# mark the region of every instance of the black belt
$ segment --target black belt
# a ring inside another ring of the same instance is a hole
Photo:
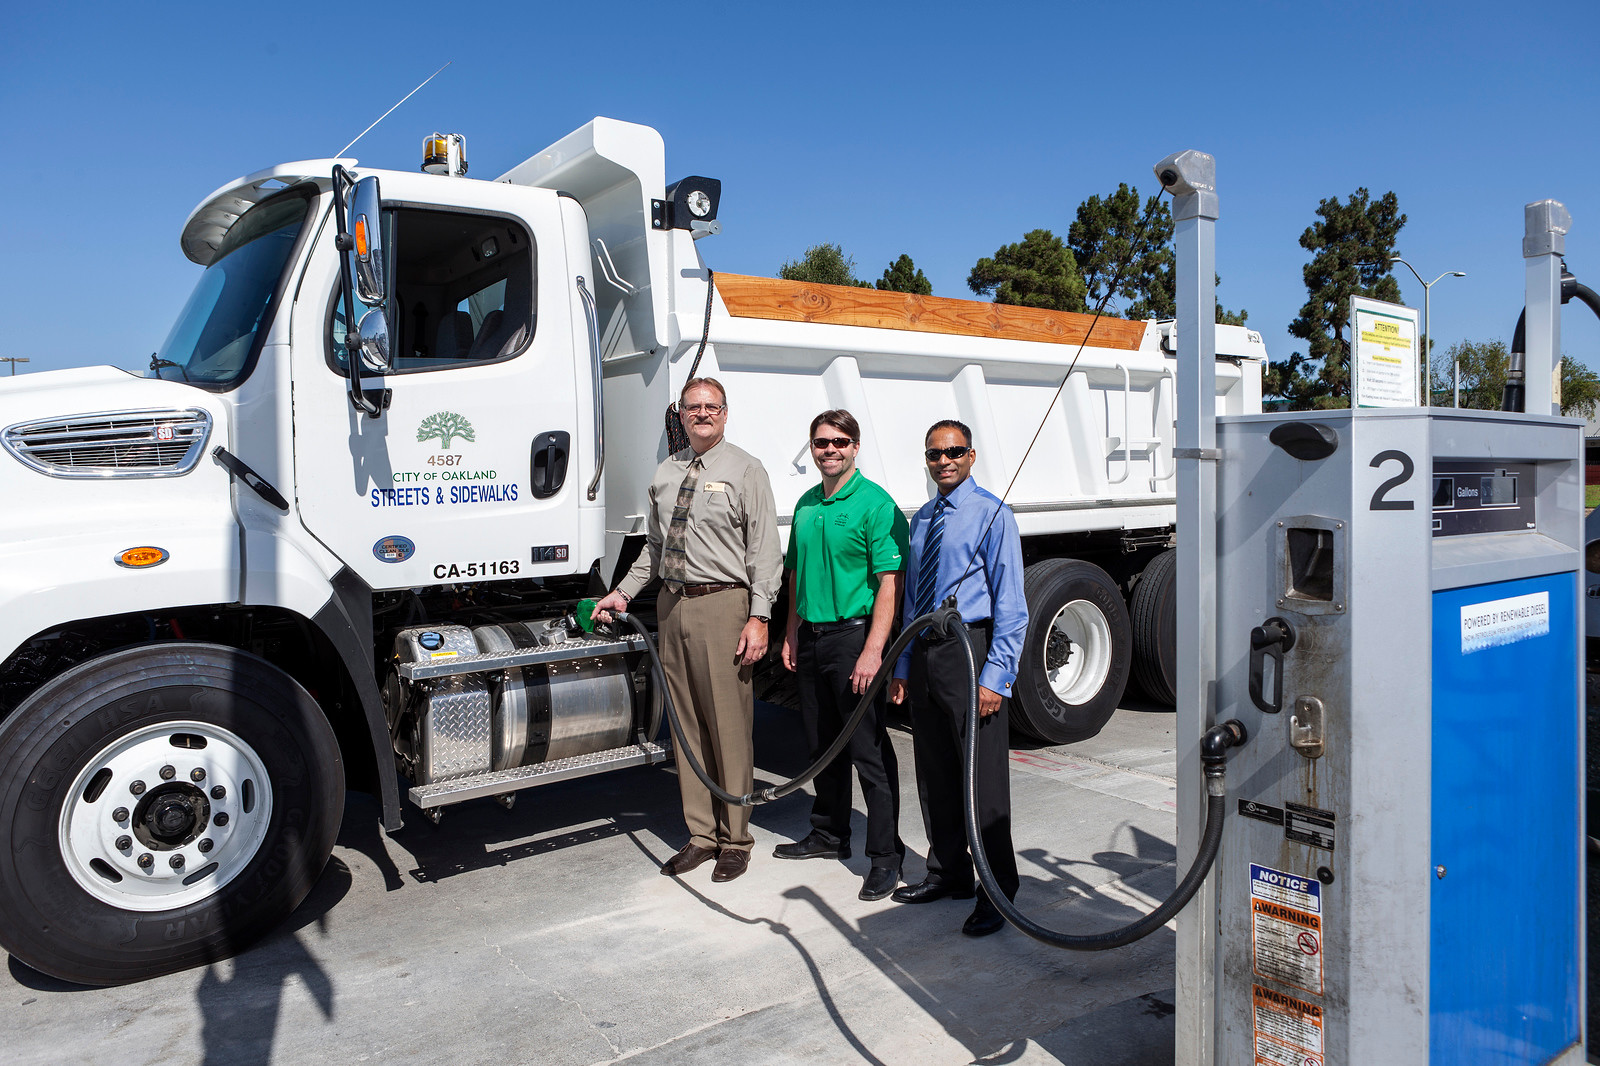
[[[802,623],[802,627],[814,635],[819,635],[864,625],[871,619],[868,615],[859,617],[829,622],[815,623],[807,621]]]
[[[992,637],[993,625],[993,619],[986,619],[973,622],[960,622],[969,632],[981,632],[987,638]],[[934,645],[947,643],[957,639],[954,634],[940,635],[930,629],[919,635],[920,640],[927,644]]]
[[[680,588],[678,594],[684,597],[692,598],[737,589],[744,589],[745,585],[738,583],[702,583],[698,584],[683,584]]]

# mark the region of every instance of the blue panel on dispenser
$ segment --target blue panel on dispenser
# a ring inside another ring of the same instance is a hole
[[[1578,1041],[1580,836],[1578,811],[1582,733],[1578,701],[1577,574],[1568,573],[1438,592],[1433,596],[1432,801],[1432,862],[1446,873],[1432,882],[1431,919],[1430,1062],[1439,1066],[1547,1062]]]

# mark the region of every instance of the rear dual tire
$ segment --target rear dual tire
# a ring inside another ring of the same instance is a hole
[[[1127,607],[1116,583],[1099,566],[1077,559],[1046,559],[1026,568],[1024,590],[1030,620],[1020,660],[1011,720],[1020,732],[1049,744],[1066,744],[1096,736],[1115,711],[1128,682],[1132,650],[1132,635]]]

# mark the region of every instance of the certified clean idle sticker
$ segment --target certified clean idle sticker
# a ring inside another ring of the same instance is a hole
[[[387,563],[401,563],[411,558],[415,551],[415,543],[403,535],[390,535],[379,539],[373,546],[372,550],[375,557],[380,561]]]
[[[1461,651],[1465,654],[1546,635],[1549,631],[1549,592],[1540,592],[1463,606],[1460,609]]]

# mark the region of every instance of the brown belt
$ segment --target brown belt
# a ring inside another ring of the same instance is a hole
[[[681,586],[680,595],[691,598],[737,589],[741,590],[746,587],[739,583],[704,583],[702,584],[685,584]]]

